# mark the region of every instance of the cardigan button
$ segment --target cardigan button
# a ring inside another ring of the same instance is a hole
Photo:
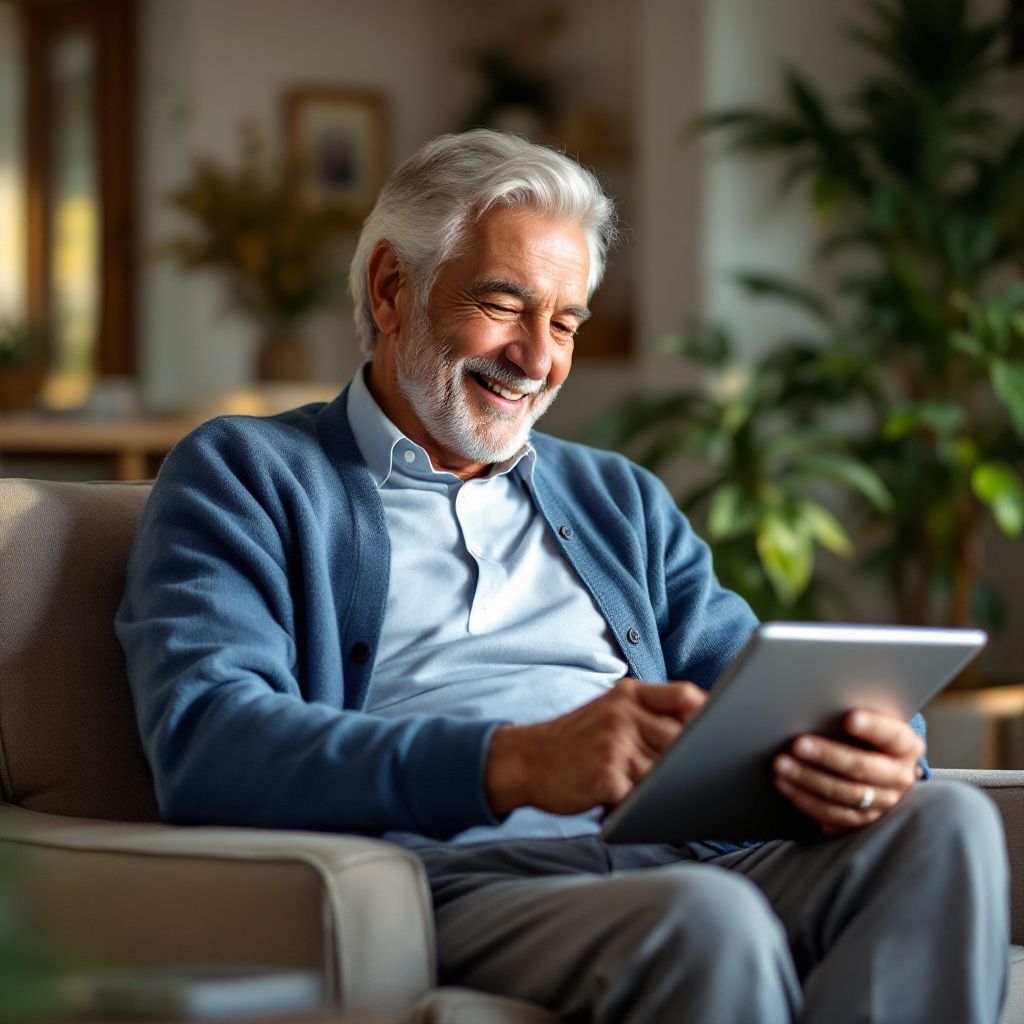
[[[351,658],[356,662],[360,664],[366,663],[369,659],[372,653],[371,647],[363,641],[359,641],[352,646],[349,653]]]
[[[638,645],[641,640],[641,633],[635,628],[631,628],[626,632],[626,637],[629,643],[633,645]]]
[[[558,531],[560,536],[565,540],[570,540],[573,536],[573,531],[571,527],[567,525],[560,526]]]

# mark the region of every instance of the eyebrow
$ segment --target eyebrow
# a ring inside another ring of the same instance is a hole
[[[500,279],[481,281],[473,288],[473,292],[477,297],[487,294],[506,294],[528,303],[535,302],[536,296],[532,290],[518,283]],[[570,315],[578,319],[581,324],[591,318],[591,312],[584,306],[570,305],[559,311],[560,313]]]

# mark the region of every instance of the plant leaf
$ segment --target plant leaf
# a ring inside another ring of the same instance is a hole
[[[753,530],[757,522],[759,510],[755,497],[747,493],[736,483],[726,483],[717,488],[710,500],[707,523],[708,536],[715,540],[733,539]]]
[[[827,306],[811,289],[778,275],[748,271],[735,274],[735,280],[752,296],[776,298],[798,306],[816,318],[827,324],[832,324],[832,318]]]
[[[1008,362],[1004,360],[996,359],[991,364],[991,380],[995,392],[1009,412],[1018,433],[1024,436],[1024,365]]]
[[[950,335],[950,344],[954,349],[978,360],[983,360],[985,355],[985,349],[982,343],[973,334],[963,331],[953,331]]]
[[[1024,530],[1024,483],[1018,473],[1007,463],[996,461],[986,461],[976,467],[971,478],[972,488],[977,498],[989,507],[1001,530],[1010,537],[1019,537]]]
[[[893,504],[892,496],[879,475],[865,463],[850,455],[840,452],[820,451],[802,455],[798,461],[799,469],[806,474],[815,478],[841,483],[853,489],[866,498],[880,511],[889,511]]]
[[[962,406],[954,402],[932,401],[904,402],[896,406],[890,411],[884,426],[884,435],[887,439],[894,440],[922,430],[932,432],[942,438],[950,438],[964,428],[966,414]]]
[[[847,532],[833,514],[823,506],[815,502],[806,501],[799,504],[799,522],[818,543],[828,550],[844,558],[850,558],[854,553],[854,546]]]
[[[756,540],[758,554],[765,572],[780,601],[787,605],[793,604],[806,589],[810,581],[814,563],[814,545],[811,537],[778,511],[764,514],[758,522]]]

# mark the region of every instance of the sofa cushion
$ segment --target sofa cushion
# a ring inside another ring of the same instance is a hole
[[[124,569],[138,518],[149,493],[149,484],[88,484],[0,479],[0,783],[4,800],[32,810],[118,820],[155,820],[158,816],[151,775],[137,734],[122,652],[114,631],[114,616],[124,586]]]
[[[1012,945],[1009,950],[1009,973],[1007,995],[1002,1015],[1000,1019],[1001,1024],[1022,1024],[1024,1020],[1024,947]]]
[[[1011,916],[1011,941],[1024,948],[1024,848],[1024,771],[952,769],[934,769],[934,776],[938,779],[954,780],[968,783],[982,788],[995,803],[1002,817],[1011,870],[1010,902]],[[1022,1000],[1024,1000],[1024,987],[1022,987]],[[1024,1012],[1021,1017],[1024,1022]]]

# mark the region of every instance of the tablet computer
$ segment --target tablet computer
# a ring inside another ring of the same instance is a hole
[[[811,837],[818,828],[774,788],[773,758],[802,733],[850,739],[841,726],[845,715],[852,709],[878,710],[908,719],[974,658],[988,640],[981,630],[784,623],[766,623],[756,628],[748,643],[712,689],[705,705],[629,796],[605,818],[601,836],[612,843],[651,842],[678,844],[702,840],[735,841]]]

